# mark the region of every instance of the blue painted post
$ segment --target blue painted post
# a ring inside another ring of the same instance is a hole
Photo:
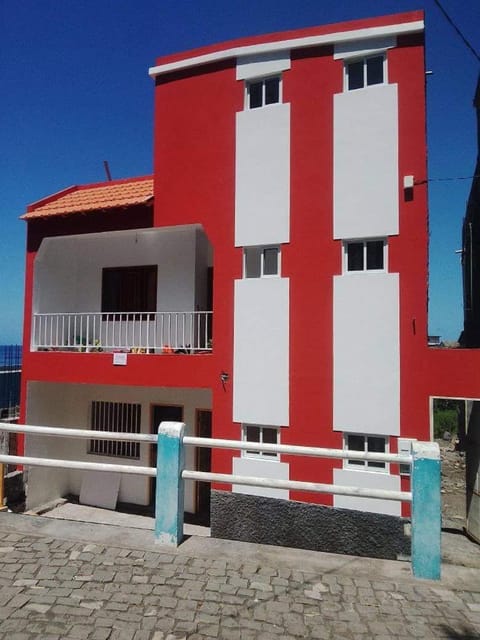
[[[412,566],[414,576],[426,579],[439,580],[441,572],[441,487],[440,454],[438,443],[430,442],[412,442],[412,449],[413,462],[412,467]]]
[[[183,437],[185,427],[184,423],[172,422],[161,422],[158,431],[157,458],[155,537],[157,543],[173,546],[178,546],[183,538],[184,508],[184,482],[181,475],[184,468],[184,452]]]

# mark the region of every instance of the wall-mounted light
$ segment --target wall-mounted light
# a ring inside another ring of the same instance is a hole
[[[220,378],[222,385],[224,391],[226,391],[226,383],[228,382],[229,378],[230,377],[228,373],[224,371],[223,370],[220,374]]]
[[[408,202],[413,200],[414,190],[414,175],[405,175],[403,178],[404,200]]]

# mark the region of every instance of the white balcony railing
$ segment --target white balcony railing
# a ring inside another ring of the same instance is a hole
[[[104,351],[125,350],[141,353],[194,353],[204,351],[211,351],[212,311],[183,312],[73,313],[42,313],[33,315],[32,350]]]

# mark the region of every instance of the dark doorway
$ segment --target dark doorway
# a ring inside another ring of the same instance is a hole
[[[480,544],[480,401],[474,401],[468,400],[466,403],[466,416],[467,420],[466,439],[466,507],[467,511],[466,518],[466,531],[468,535]]]
[[[151,410],[151,421],[150,430],[152,434],[157,434],[160,423],[166,421],[183,422],[183,406],[173,405],[152,405]],[[152,476],[150,486],[150,505],[155,505],[156,485],[156,478]],[[151,444],[150,466],[156,466],[157,462],[157,444]]]
[[[198,482],[197,483],[197,509],[198,523],[206,526],[210,526],[210,482]],[[212,415],[211,410],[197,410],[196,415],[196,433],[198,437],[211,438],[212,426]],[[211,472],[211,448],[198,447],[196,451],[196,467],[198,471]]]

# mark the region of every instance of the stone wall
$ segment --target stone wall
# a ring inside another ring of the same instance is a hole
[[[395,559],[410,555],[410,542],[408,520],[394,516],[384,515],[298,502],[219,491],[212,491],[211,500],[211,537],[314,550],[319,551],[389,559]]]

